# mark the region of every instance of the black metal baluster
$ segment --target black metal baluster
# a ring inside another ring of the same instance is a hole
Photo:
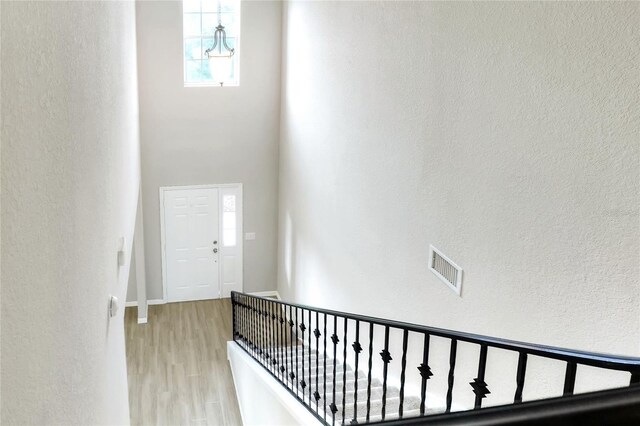
[[[262,304],[262,299],[256,299],[257,317],[258,334],[259,350],[258,352],[261,357],[263,363],[265,358],[264,349],[264,343],[263,339],[264,335],[263,331],[264,329],[263,325]]]
[[[527,353],[523,352],[520,352],[519,355],[516,380],[517,386],[514,399],[514,403],[518,404],[522,402],[523,387],[524,387],[526,369],[527,361]]]
[[[292,307],[293,306],[289,305],[289,320],[288,324],[289,326],[288,338],[290,350],[290,360],[291,358],[290,366],[290,370],[289,377],[291,380],[291,385],[293,390],[296,386],[294,381],[296,376],[294,372],[295,366],[294,367],[293,348],[293,341],[292,343],[293,335],[293,328],[294,324],[293,319],[293,312]],[[297,366],[297,357],[295,362]],[[296,329],[296,336],[297,334],[297,327]],[[297,394],[297,387],[296,392]]]
[[[245,329],[246,327],[245,334],[245,344],[249,353],[252,353],[251,342],[251,321],[249,300],[246,296],[244,301],[245,305]]]
[[[486,395],[490,393],[487,386],[486,382],[484,380],[486,367],[487,349],[487,345],[481,345],[480,352],[478,370],[478,374],[476,378],[470,384],[475,394],[475,398],[474,409],[478,409],[481,408],[482,400]]]
[[[251,314],[252,312],[250,302],[250,300],[247,296],[246,301],[247,308],[246,309],[247,341],[248,348],[251,354],[253,354],[252,339],[252,318]]]
[[[260,330],[259,317],[257,305],[258,305],[258,300],[252,297],[253,313],[253,321],[254,329],[253,327],[254,337],[255,357],[258,362],[260,362]]]
[[[311,327],[312,325],[311,310],[308,310],[308,325],[309,329],[308,336],[308,376],[309,384],[308,382],[309,392],[309,405],[311,405],[312,391],[312,387],[313,379],[312,381],[311,352]],[[317,362],[317,355],[316,357],[316,364]]]
[[[243,344],[244,330],[244,324],[243,320],[244,314],[244,310],[242,302],[242,297],[238,297],[237,306],[238,315],[239,331],[239,341],[242,345]]]
[[[266,301],[265,306],[265,315],[266,321],[265,321],[267,329],[267,342],[268,356],[268,360],[267,364],[270,371],[274,370],[273,369],[273,360],[271,327],[272,325],[271,310],[271,306],[272,306],[270,301]]]
[[[240,340],[246,349],[246,345],[245,314],[244,297],[240,297],[239,301],[240,325]]]
[[[279,356],[279,368],[281,377],[281,381],[286,384],[287,378],[285,374],[286,370],[286,363],[285,359],[286,353],[286,349],[284,343],[284,329],[283,331],[285,321],[283,315],[285,311],[285,306],[281,304],[278,310],[279,312],[279,350],[278,348]]]
[[[449,361],[450,367],[448,375],[448,389],[446,397],[446,408],[445,412],[449,413],[451,409],[453,393],[454,379],[454,374],[456,359],[457,343],[457,339],[451,339],[450,355],[450,359]]]
[[[245,329],[246,327],[245,334],[245,344],[249,352],[252,353],[251,340],[251,318],[250,301],[248,297],[245,297],[244,304],[245,302]]]
[[[324,419],[326,423],[327,399],[326,395],[327,393],[326,389],[327,385],[327,376],[326,378],[327,364],[326,360],[327,352],[327,315],[328,314],[324,313],[323,336],[323,346],[324,344],[323,352],[324,350],[323,359],[324,357],[323,366],[323,393],[324,415]]]
[[[287,385],[289,385],[289,378],[290,366],[289,362],[291,357],[288,352],[288,347],[287,343],[288,341],[287,334],[288,326],[287,305],[283,305],[283,317],[284,321],[283,326],[283,337],[282,335],[283,341],[282,340],[283,348],[283,361],[285,370],[284,374],[284,378]]]
[[[272,323],[273,345],[274,346],[273,353],[274,358],[273,362],[276,372],[276,374],[279,378],[280,357],[279,334],[279,319],[278,312],[280,308],[280,305],[272,302]]]
[[[319,371],[318,373],[319,365],[319,338],[320,334],[319,327],[319,314],[317,310],[315,313],[316,322],[316,326],[314,332],[316,339],[316,376],[315,380],[316,386],[316,390],[314,394],[314,397],[316,401],[316,413],[318,412],[320,395],[319,394]]]
[[[342,424],[346,423],[345,422],[346,408],[346,378],[347,356],[347,330],[348,322],[347,318],[343,318],[344,326],[343,349],[343,387],[342,404],[341,409],[342,407]]]
[[[279,327],[278,329],[279,320],[277,314],[279,308],[278,304],[272,302],[271,318],[272,320],[272,332],[273,354],[273,358],[272,363],[274,367],[276,377],[280,377],[279,368],[279,339]]]
[[[262,330],[263,354],[264,361],[267,368],[269,365],[269,360],[270,356],[269,354],[268,337],[267,318],[266,311],[267,313],[266,306],[266,301],[261,298],[261,314]]]
[[[576,376],[576,371],[577,367],[576,362],[568,361],[565,374],[565,378],[564,385],[563,396],[572,395],[574,391],[575,382]]]
[[[405,385],[406,363],[407,350],[408,340],[408,330],[405,329],[403,333],[403,344],[401,366],[400,386],[399,399],[399,418],[403,418],[404,389]]]
[[[355,340],[352,346],[354,350],[355,354],[355,359],[354,382],[354,410],[352,424],[357,424],[357,414],[358,392],[358,380],[359,358],[359,354],[362,350],[361,343],[360,345],[359,339],[360,321],[356,319]]]
[[[232,311],[232,338],[235,342],[236,340],[237,333],[236,310],[236,297],[235,293],[231,293]]]
[[[261,358],[260,349],[260,315],[258,307],[258,299],[252,298],[253,306],[253,337],[256,350],[256,361],[260,362],[260,356]]]
[[[305,350],[304,343],[304,333],[306,329],[304,322],[304,308],[301,313],[302,321],[300,325],[301,333],[301,338],[302,342],[301,346],[302,354],[302,367],[299,373],[301,380],[299,381],[301,389],[303,402],[304,402],[305,396],[306,380],[305,382],[304,375],[305,363],[304,354]],[[309,401],[310,404],[310,398]]]
[[[260,298],[261,306],[261,316],[260,314],[261,319],[262,329],[261,333],[262,337],[263,353],[263,358],[264,362],[268,367],[269,360],[269,356],[267,340],[267,332],[266,309],[266,302]]]
[[[335,425],[335,414],[337,411],[337,407],[335,403],[336,387],[336,365],[337,345],[339,341],[337,334],[337,318],[338,317],[334,316],[334,327],[333,334],[331,338],[333,343],[333,379],[332,402],[330,405],[330,409],[332,413],[332,425]]]
[[[270,330],[271,348],[272,360],[271,358],[272,369],[275,371],[277,377],[277,350],[275,326],[275,309],[276,305],[272,302],[269,302],[270,306]]]
[[[368,423],[370,418],[371,398],[371,392],[372,370],[372,366],[373,344],[373,333],[374,325],[371,321],[369,324],[369,343],[368,374],[367,378],[368,382],[367,387],[367,403],[366,422]]]
[[[253,312],[253,318],[252,316],[253,324],[253,336],[254,346],[255,358],[259,361],[260,354],[259,349],[260,345],[259,340],[259,317],[257,311],[257,300],[254,298],[252,298]]]
[[[382,420],[385,420],[386,410],[387,382],[388,365],[392,358],[388,350],[389,340],[389,326],[385,326],[384,348],[380,354],[382,358],[384,364],[383,371],[383,384],[382,407],[381,412]]]
[[[252,353],[251,342],[251,334],[250,309],[249,302],[248,298],[245,297],[245,329],[246,327],[245,334],[245,345],[247,349],[250,354]]]
[[[264,362],[265,358],[264,335],[264,329],[262,307],[262,299],[256,299],[257,317],[258,336],[259,348],[259,354],[261,358],[261,362],[265,363]]]
[[[257,360],[258,356],[258,341],[257,337],[258,331],[256,311],[256,306],[255,308],[256,300],[253,298],[251,298],[252,312],[251,310],[252,332],[252,340],[254,352],[254,356]]]
[[[298,366],[298,309],[296,306],[295,311],[295,350],[296,356],[295,367],[295,371],[298,376],[298,379],[300,376]],[[300,393],[299,392],[299,385],[298,387],[299,380],[296,383],[296,394]],[[304,391],[302,394],[303,402],[304,404]],[[302,362],[304,363],[304,353],[303,356]],[[304,369],[304,365],[303,363],[303,367]]]
[[[238,313],[239,331],[239,340],[243,345],[244,331],[244,309],[242,301],[242,296],[238,297],[237,308]]]
[[[422,364],[418,367],[421,377],[421,396],[420,411],[420,415],[424,415],[425,411],[426,401],[426,396],[427,382],[433,375],[430,368],[428,364],[429,358],[430,335],[425,333],[424,335],[423,350],[423,359]]]
[[[256,324],[256,301],[253,297],[250,299],[251,303],[251,344],[253,348],[253,357],[257,359],[258,357],[258,352],[257,339],[256,337],[258,333],[258,328]]]

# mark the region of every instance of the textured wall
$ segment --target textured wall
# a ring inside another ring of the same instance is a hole
[[[572,3],[290,2],[285,14],[280,174],[279,251],[278,289],[285,298],[310,304],[527,341],[622,354],[640,354],[640,194],[640,109],[640,52],[640,3]],[[465,269],[461,299],[427,271],[428,244],[432,243]]]
[[[138,134],[135,37],[135,10],[133,2],[3,2],[1,21],[2,65],[2,209],[1,424],[129,424],[123,318],[124,308],[110,321],[106,312],[110,293],[124,301],[129,270],[128,256],[132,238],[140,173]],[[118,269],[116,257],[119,236],[127,237],[126,264]]]

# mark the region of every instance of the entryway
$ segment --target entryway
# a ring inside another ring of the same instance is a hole
[[[223,185],[211,185],[164,187],[160,189],[162,254],[164,302],[178,302],[224,298],[229,297],[232,290],[242,291],[242,184],[225,184]]]

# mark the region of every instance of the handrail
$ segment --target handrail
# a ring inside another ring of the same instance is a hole
[[[566,362],[561,405],[548,398],[548,407],[571,406],[569,397],[573,398],[578,365],[583,365],[610,370],[629,372],[630,376],[628,391],[632,389],[635,395],[640,384],[640,358],[581,351],[516,341],[321,308],[236,292],[231,292],[233,315],[233,338],[317,418],[326,425],[353,423],[397,423],[399,418],[406,423],[410,418],[419,417],[411,424],[421,424],[421,419],[445,419],[464,418],[466,414],[451,413],[458,342],[464,342],[480,346],[476,379],[469,383],[475,396],[473,413],[503,413],[502,409],[516,406],[539,407],[531,402],[523,402],[528,355]],[[516,387],[513,404],[499,407],[482,408],[483,399],[491,393],[485,380],[488,347],[518,353],[518,362],[515,380]],[[429,362],[431,336],[447,339],[450,343],[448,372],[442,371],[437,374],[447,373],[446,409],[443,415],[428,414],[426,399],[427,382],[433,374]],[[411,344],[413,350],[421,349],[423,363],[418,366],[409,366],[409,371],[419,371],[420,393],[418,414],[418,397],[405,404],[405,386],[409,333],[422,335],[423,342],[416,348],[416,340]],[[389,412],[388,364],[400,361],[400,385],[393,397],[395,412]],[[381,395],[376,395],[378,405],[372,406],[373,363],[374,346],[381,347],[382,373],[375,378],[376,387],[381,386]],[[402,349],[390,346],[390,330],[402,330]],[[358,372],[360,356],[368,374],[364,377]],[[355,361],[355,370],[347,369],[347,359]],[[408,415],[404,410],[408,405],[413,410]],[[580,395],[581,400],[594,392]],[[366,387],[366,399],[362,395]]]
[[[358,320],[364,322],[422,333],[427,333],[434,336],[449,338],[454,337],[458,340],[478,344],[487,344],[493,347],[519,352],[524,351],[530,354],[566,361],[570,359],[580,360],[579,364],[624,371],[636,371],[640,373],[640,357],[630,357],[594,352],[568,349],[559,347],[536,344],[446,329],[427,326],[395,320],[384,319],[365,315],[325,309],[303,304],[282,301],[261,296],[242,293],[237,293],[257,299],[265,300],[276,304],[294,307],[352,320]]]

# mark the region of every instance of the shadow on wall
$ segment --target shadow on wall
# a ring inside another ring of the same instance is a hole
[[[285,284],[286,288],[285,297],[291,300],[297,300],[296,295],[297,287],[295,282],[296,256],[296,239],[294,233],[293,223],[291,217],[290,212],[287,211],[285,217],[285,234],[284,257],[285,279]]]

